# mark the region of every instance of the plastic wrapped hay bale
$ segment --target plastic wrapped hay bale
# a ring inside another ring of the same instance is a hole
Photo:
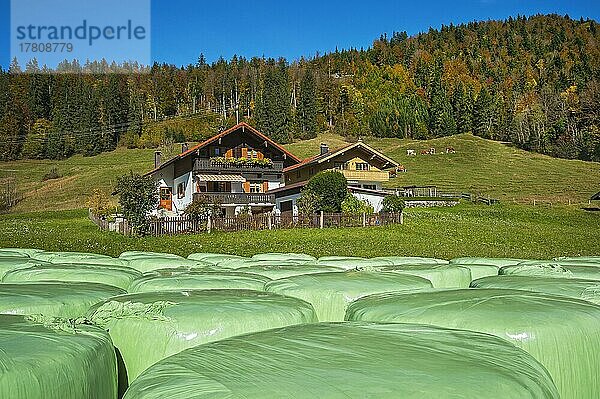
[[[320,266],[333,267],[340,269],[347,270],[352,270],[364,268],[371,268],[378,267],[391,266],[392,264],[390,261],[381,259],[342,259],[322,260],[320,259],[316,264]]]
[[[486,289],[482,288],[407,294],[377,294],[357,300],[348,307],[347,320],[429,324],[444,327],[484,332],[498,336],[525,350],[545,366],[552,376],[563,399],[597,398],[600,387],[598,372],[600,368],[600,306],[581,300],[561,296],[516,290]]]
[[[54,317],[77,318],[84,316],[92,305],[116,295],[123,295],[125,291],[117,287],[100,284],[75,282],[40,282],[36,283],[0,284],[0,314],[18,314],[22,315],[41,314]]]
[[[299,275],[333,272],[341,272],[344,270],[338,268],[319,265],[311,263],[301,264],[282,264],[281,262],[273,264],[266,262],[257,262],[253,264],[249,262],[242,267],[234,270],[240,272],[256,274],[264,276],[274,280]]]
[[[466,265],[470,264],[489,265],[497,266],[499,268],[505,266],[509,266],[518,264],[522,262],[527,261],[522,259],[504,258],[498,258],[476,257],[462,257],[460,258],[455,258],[450,260],[450,264],[455,264]]]
[[[366,398],[394,399],[399,398],[489,399],[558,398],[558,393],[547,371],[527,353],[503,340],[487,334],[406,324],[336,323],[321,323],[282,328],[229,339],[190,349],[157,363],[141,375],[126,392],[124,399],[189,399],[243,398],[247,399],[284,398],[304,399],[321,398],[359,399]]]
[[[522,266],[528,265],[537,265],[552,264],[562,266],[583,266],[600,267],[600,263],[597,261],[592,259],[572,258],[559,258],[552,260],[534,260],[524,261],[518,264]]]
[[[465,264],[453,263],[452,266],[458,266],[466,268],[470,270],[471,274],[471,279],[474,280],[489,276],[497,276],[499,272],[499,266],[487,264],[479,264],[469,263]]]
[[[338,256],[332,255],[334,256],[326,256],[320,257],[317,259],[317,263],[321,262],[336,261],[358,260],[362,260],[366,259],[362,257],[348,256]]]
[[[315,257],[306,254],[294,253],[264,253],[260,254],[257,254],[251,257],[253,260],[262,261],[287,261],[301,263],[312,262],[317,261]]]
[[[267,277],[255,274],[236,272],[186,271],[159,270],[154,272],[150,272],[133,282],[129,289],[130,293],[176,290],[209,289],[245,289],[263,291],[265,284],[271,280]]]
[[[51,263],[68,264],[66,263],[83,264],[107,265],[118,266],[125,266],[128,264],[122,260],[105,255],[89,253],[73,252],[40,252],[32,255],[32,258]]]
[[[159,360],[190,347],[242,334],[295,324],[314,322],[316,317],[310,304],[295,298],[284,297],[276,294],[246,290],[182,290],[133,294],[116,297],[90,308],[89,318],[98,324],[107,328],[115,345],[123,356],[129,382],[133,381],[142,371]]]
[[[393,265],[418,264],[446,264],[450,263],[446,260],[433,258],[415,257],[388,256],[383,257],[377,257],[372,259],[377,260],[384,260],[389,262]]]
[[[595,280],[575,279],[561,279],[525,276],[507,276],[495,276],[487,277],[475,280],[471,283],[471,287],[476,288],[514,289],[539,292],[557,295],[561,295],[584,300],[598,304],[600,304],[600,281]]]
[[[125,251],[119,255],[119,259],[126,260],[126,261],[143,258],[164,258],[181,259],[182,257],[178,255],[174,254],[166,253],[153,252],[139,251]]]
[[[600,280],[600,267],[594,266],[587,266],[550,263],[526,263],[513,266],[502,267],[499,271],[499,275],[508,275],[531,276],[553,278],[572,278],[585,279]]]
[[[69,282],[67,281],[97,283],[115,286],[126,290],[133,281],[143,275],[136,270],[128,267],[120,266],[95,265],[77,264],[51,264],[49,265],[41,265],[25,268],[21,268],[7,272],[1,281],[10,283],[23,282],[48,281],[54,281]]]
[[[30,257],[35,254],[43,251],[39,249],[23,248],[0,248],[0,256],[11,256],[9,255],[25,256]]]
[[[554,259],[555,261],[564,262],[583,263],[596,264],[600,267],[600,256],[581,256],[579,257],[558,257]]]
[[[392,272],[412,275],[425,278],[430,281],[435,288],[467,288],[472,280],[470,269],[460,266],[441,264],[406,264],[402,265],[384,266],[372,268],[365,268],[365,270],[384,272]]]
[[[144,273],[155,270],[171,268],[187,268],[191,269],[198,268],[204,268],[213,266],[212,264],[200,261],[192,260],[179,257],[163,257],[155,256],[143,257],[141,256],[128,260],[128,266]]]
[[[186,258],[195,261],[200,261],[216,265],[220,262],[227,260],[239,260],[248,259],[241,256],[235,255],[226,254],[210,253],[193,253]]]
[[[27,257],[7,256],[0,255],[0,278],[4,276],[8,271],[19,269],[26,268],[34,266],[48,264],[42,261],[37,261]]]
[[[11,315],[0,315],[0,368],[2,376],[0,380],[0,397],[9,399],[80,399],[84,398],[113,399],[117,398],[117,365],[113,345],[107,333],[98,327],[85,325],[73,325],[67,322],[56,320],[39,320],[35,318]]]
[[[363,271],[352,271],[348,272],[322,273],[316,274],[295,276],[271,282],[265,286],[265,290],[288,296],[299,298],[312,304],[317,314],[319,321],[342,321],[349,303],[361,297],[369,294],[403,290],[417,290],[431,288],[431,283],[424,278],[396,273],[375,273]]]

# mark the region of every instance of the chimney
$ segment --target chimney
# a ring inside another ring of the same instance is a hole
[[[323,155],[329,152],[329,148],[327,144],[323,143],[321,143],[320,148],[320,155]]]
[[[162,152],[160,151],[155,151],[154,156],[154,164],[155,168],[158,168],[161,164],[161,160]]]
[[[182,143],[181,152],[183,153],[187,151],[188,151],[188,143]]]

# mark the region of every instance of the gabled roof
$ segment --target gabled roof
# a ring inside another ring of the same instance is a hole
[[[245,122],[241,122],[230,128],[202,142],[186,151],[163,163],[158,167],[145,174],[146,177],[169,165],[192,154],[198,150],[240,129],[244,130],[246,129],[263,140],[264,140],[272,146],[283,152],[289,158],[296,162],[301,162],[301,160],[283,147]]]
[[[332,151],[330,151],[324,154],[320,154],[306,159],[300,163],[284,169],[284,172],[288,172],[308,165],[325,162],[355,148],[360,148],[368,152],[386,162],[392,167],[400,166],[397,162],[378,151],[361,141],[357,142]]]

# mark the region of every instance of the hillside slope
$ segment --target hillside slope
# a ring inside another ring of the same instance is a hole
[[[507,145],[466,134],[424,141],[368,138],[366,142],[406,166],[408,171],[391,180],[388,186],[395,187],[410,185],[433,184],[446,191],[466,191],[487,195],[506,201],[526,202],[534,199],[550,201],[574,201],[583,202],[600,189],[600,164],[580,161],[557,159],[516,149]],[[10,175],[16,176],[21,191],[25,193],[25,199],[14,209],[18,212],[27,211],[84,208],[89,193],[96,187],[111,192],[118,176],[132,171],[142,173],[153,168],[153,150],[121,149],[92,157],[76,156],[63,161],[27,160],[0,163],[0,177]],[[289,144],[287,148],[302,159],[317,154],[321,142],[327,143],[333,149],[347,144],[343,137],[331,134],[323,134],[315,139]],[[42,182],[43,176],[50,171],[55,166],[61,178]],[[420,155],[420,150],[436,147],[438,155]],[[415,149],[417,156],[406,157],[406,149]],[[448,147],[452,147],[457,151],[453,154],[441,154]]]

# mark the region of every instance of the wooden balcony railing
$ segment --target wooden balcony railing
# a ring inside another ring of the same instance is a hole
[[[275,204],[275,194],[257,193],[194,193],[194,199],[201,197],[208,198],[208,202],[214,202],[222,204],[238,204],[242,205],[253,204]]]
[[[383,171],[367,171],[345,170],[341,170],[341,171],[347,180],[366,181],[386,182],[389,181],[389,172]]]
[[[238,165],[226,163],[219,163],[215,162],[210,159],[199,158],[195,160],[194,170],[198,172],[221,171],[237,172],[260,173],[266,173],[271,172],[282,173],[285,164],[281,161],[273,161],[272,165],[268,166],[248,165]]]

